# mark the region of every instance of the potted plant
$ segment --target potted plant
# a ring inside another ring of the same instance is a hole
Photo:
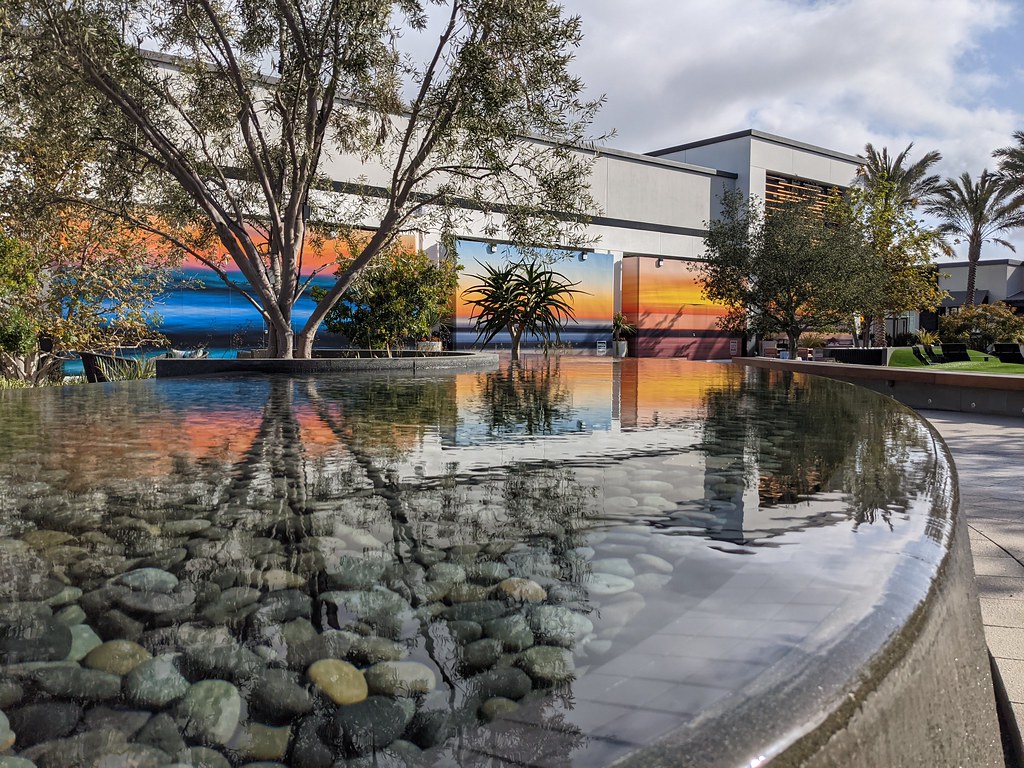
[[[622,312],[618,312],[614,314],[612,323],[613,343],[613,353],[615,357],[625,357],[628,353],[628,344],[624,337],[633,335],[636,331],[636,327],[630,323]]]

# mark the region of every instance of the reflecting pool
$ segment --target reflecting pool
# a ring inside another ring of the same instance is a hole
[[[564,357],[488,372],[416,377],[231,377],[167,380],[0,393],[0,748],[40,766],[280,764],[313,768],[352,765],[605,765],[623,759],[642,766],[652,744],[678,744],[678,765],[749,765],[781,748],[797,724],[811,721],[924,598],[951,531],[952,478],[947,456],[926,424],[904,407],[844,383],[710,364]]]

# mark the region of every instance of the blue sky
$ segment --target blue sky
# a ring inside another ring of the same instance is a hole
[[[994,167],[991,151],[1011,143],[1012,132],[1024,128],[1024,1],[1012,0],[689,0],[681,3],[665,0],[565,0],[566,11],[582,15],[585,39],[575,65],[594,95],[605,94],[608,99],[594,132],[617,131],[609,146],[641,152],[747,128],[756,128],[854,154],[862,152],[865,142],[899,151],[913,140],[915,154],[937,148],[944,156],[938,170],[945,177]],[[982,258],[1013,256],[1005,248],[988,244]],[[1015,234],[1019,255],[1024,256],[1024,235]]]

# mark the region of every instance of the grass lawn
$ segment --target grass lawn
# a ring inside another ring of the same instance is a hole
[[[1024,364],[1002,363],[994,355],[989,355],[969,349],[970,362],[960,362],[926,365],[915,358],[909,348],[901,348],[893,351],[890,361],[890,367],[913,368],[926,368],[937,371],[977,372],[999,374],[1024,374]],[[985,359],[986,355],[989,359],[986,363]]]

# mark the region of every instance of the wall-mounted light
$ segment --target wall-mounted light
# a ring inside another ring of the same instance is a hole
[[[486,247],[487,253],[492,254],[496,253],[497,249],[497,244],[493,243],[488,243]]]
[[[579,257],[580,262],[584,262],[588,259],[588,254],[585,252],[580,252]]]
[[[665,261],[664,258],[658,258],[656,261],[656,266],[657,268],[661,268],[663,266]]]

